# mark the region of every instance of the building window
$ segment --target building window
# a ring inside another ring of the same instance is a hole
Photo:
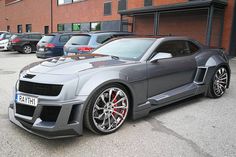
[[[112,3],[110,2],[105,2],[104,5],[104,15],[111,15],[112,9]]]
[[[60,5],[68,4],[76,2],[85,1],[83,0],[57,0],[57,4]]]
[[[17,31],[18,33],[22,33],[22,25],[17,25]]]
[[[144,6],[152,6],[152,0],[144,0]]]
[[[49,34],[49,26],[44,26],[44,34]]]
[[[81,24],[75,23],[73,23],[72,26],[72,31],[80,31],[81,29]]]
[[[92,31],[100,31],[101,29],[101,23],[99,22],[93,22],[92,24],[91,22],[90,29]]]
[[[7,31],[10,32],[10,25],[7,25]]]
[[[64,31],[64,24],[58,24],[57,27],[57,31]]]
[[[30,24],[26,24],[26,32],[31,32],[32,30],[32,25]]]
[[[126,10],[127,6],[127,0],[118,0],[118,11],[125,10]]]

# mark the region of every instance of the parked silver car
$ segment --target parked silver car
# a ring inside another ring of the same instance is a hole
[[[47,138],[55,138],[73,136],[82,134],[84,125],[92,131],[101,134],[108,134],[113,132],[120,128],[126,119],[128,115],[134,119],[145,116],[152,110],[174,102],[200,94],[215,98],[221,97],[229,86],[230,78],[230,69],[227,58],[222,49],[213,49],[204,46],[194,40],[184,37],[166,37],[144,38],[139,37],[135,38],[126,38],[113,40],[95,50],[92,54],[88,54],[54,58],[49,59],[31,64],[22,69],[14,91],[15,95],[9,107],[9,117],[12,122],[32,133]]]

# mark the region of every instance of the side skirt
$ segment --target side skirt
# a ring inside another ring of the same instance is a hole
[[[170,104],[187,98],[203,93],[207,90],[207,86],[205,85],[199,85],[195,83],[191,83],[186,85],[185,85],[169,91],[163,93],[152,97],[148,98],[148,101],[144,104],[139,105],[137,110],[135,111],[133,115],[133,119],[137,119],[148,115],[150,111],[156,109]]]

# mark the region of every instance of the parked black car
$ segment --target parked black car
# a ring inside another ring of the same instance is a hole
[[[36,56],[39,58],[47,58],[51,57],[60,56],[64,55],[63,48],[66,43],[71,37],[74,33],[55,33],[46,35],[38,42],[37,47]]]
[[[10,49],[17,51],[21,53],[25,53],[28,54],[33,52],[36,51],[36,46],[38,42],[39,42],[43,35],[40,33],[24,33],[20,34],[16,34],[12,35],[11,39],[10,37],[9,45]]]
[[[116,31],[118,32],[93,32],[74,34],[76,35],[72,36],[70,40],[65,44],[64,49],[64,54],[67,55],[81,54],[88,53],[94,49],[98,47],[109,40],[116,37],[127,36],[129,36],[133,34],[131,33],[126,32],[122,32]]]

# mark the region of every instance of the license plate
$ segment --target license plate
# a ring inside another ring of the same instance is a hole
[[[19,103],[28,105],[33,106],[37,106],[38,102],[38,98],[33,97],[29,96],[21,95],[16,95],[16,102]]]
[[[42,52],[44,51],[44,48],[39,48],[39,51]]]
[[[68,53],[68,56],[72,56],[76,54],[74,53]]]

